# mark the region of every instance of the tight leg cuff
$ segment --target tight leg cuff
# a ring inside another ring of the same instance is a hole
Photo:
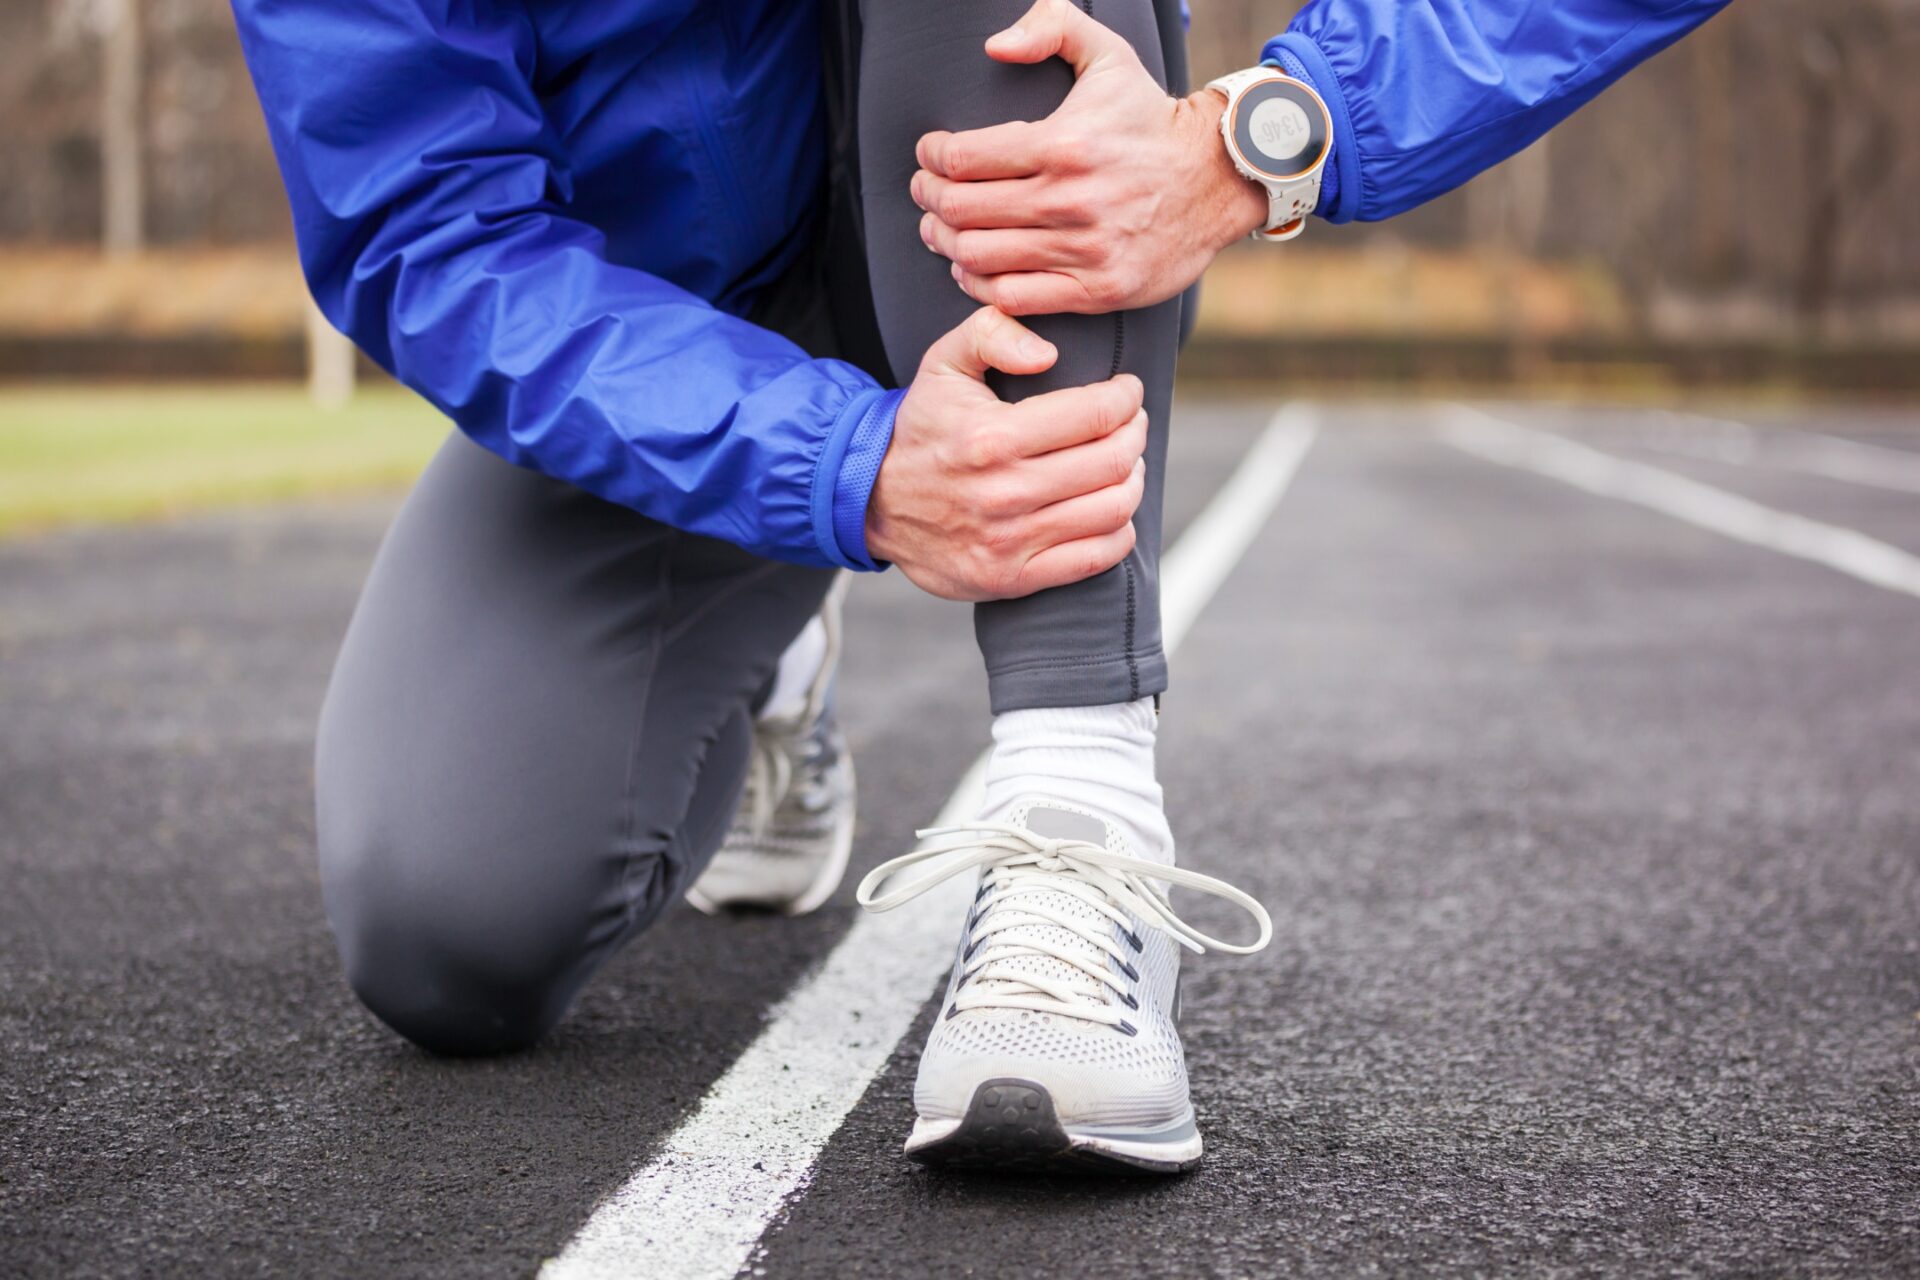
[[[1036,708],[1099,706],[1136,700],[1165,692],[1168,680],[1168,664],[1163,650],[1157,647],[1129,658],[1123,656],[1055,666],[1038,666],[988,673],[991,711],[996,715],[1011,711]]]

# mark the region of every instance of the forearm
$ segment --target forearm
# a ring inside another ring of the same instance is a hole
[[[1446,191],[1520,150],[1634,66],[1723,8],[1728,0],[1593,0],[1578,6],[1541,4],[1533,0],[1315,0],[1264,51],[1266,58],[1315,88],[1327,108],[1327,159],[1312,192],[1313,169],[1267,171],[1271,190],[1239,174],[1218,125],[1226,102],[1210,89],[1172,100],[1112,32],[1067,0],[1037,0],[1018,23],[987,40],[984,52],[998,62],[1035,63],[1058,57],[1078,80],[1060,107],[1041,121],[924,138],[913,194],[928,216],[922,228],[926,244],[955,263],[955,277],[973,298],[1018,314],[1099,313],[1153,304],[1187,288],[1226,245],[1254,230],[1284,231],[1302,204],[1333,222],[1389,217]]]
[[[761,555],[807,563],[843,563],[820,525],[816,502],[832,489],[839,455],[858,423],[883,396],[867,374],[836,361],[815,360],[791,343],[649,275],[607,263],[592,232],[544,210],[490,221],[483,233],[465,234],[461,217],[416,236],[389,219],[343,271],[326,268],[323,236],[308,254],[318,295],[332,318],[396,377],[439,406],[468,436],[509,461],[543,472],[677,528],[725,539]]]
[[[600,232],[569,215],[569,159],[523,69],[532,64],[531,34],[510,5],[482,2],[445,12],[415,0],[239,2],[235,13],[292,204],[303,264],[321,309],[380,363],[448,413],[465,432],[499,454],[676,527],[725,539],[766,556],[816,564],[848,564],[831,532],[839,450],[882,395],[870,377],[848,365],[819,359],[651,273],[610,261]]]
[[[1576,6],[1519,0],[1312,0],[1260,54],[1311,83],[1327,102],[1334,124],[1333,153],[1318,213],[1331,222],[1382,220],[1432,199],[1522,150],[1640,63],[1719,12],[1729,0],[1596,0]]]

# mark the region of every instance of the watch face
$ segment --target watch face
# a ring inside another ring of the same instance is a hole
[[[1275,79],[1258,82],[1241,95],[1236,107],[1233,135],[1246,163],[1274,179],[1290,179],[1309,173],[1325,155],[1328,138],[1326,110],[1314,95],[1298,83]]]

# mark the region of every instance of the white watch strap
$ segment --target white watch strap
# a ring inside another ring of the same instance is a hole
[[[1322,186],[1321,171],[1317,170],[1309,177],[1283,183],[1273,181],[1247,168],[1232,145],[1226,147],[1237,171],[1267,190],[1269,197],[1269,217],[1265,226],[1254,231],[1250,238],[1266,242],[1279,242],[1295,238],[1304,230],[1305,220],[1317,207]],[[1239,94],[1252,85],[1276,77],[1293,78],[1277,68],[1262,65],[1229,73],[1209,82],[1205,88],[1221,93],[1227,100],[1228,112],[1222,119],[1223,137],[1232,119],[1232,110]]]

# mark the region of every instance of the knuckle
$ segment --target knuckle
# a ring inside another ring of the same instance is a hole
[[[1117,306],[1125,297],[1125,291],[1117,274],[1110,270],[1094,272],[1085,282],[1085,288],[1090,298],[1097,304],[1107,307]]]
[[[956,176],[966,171],[973,158],[971,144],[965,144],[954,137],[948,137],[941,148],[942,167],[949,176]]]
[[[982,428],[976,433],[975,444],[987,465],[1000,465],[1017,457],[1013,432],[1003,427],[995,426]]]
[[[935,453],[940,469],[950,479],[971,472],[975,470],[970,451],[965,445],[943,440],[936,448]]]
[[[985,482],[974,485],[971,504],[975,513],[982,518],[985,525],[979,539],[986,542],[989,535],[1005,517],[1009,508],[1009,494],[1005,485],[998,482]]]
[[[1083,160],[1089,144],[1089,137],[1079,126],[1063,125],[1052,127],[1049,141],[1051,150],[1065,166],[1075,166]]]
[[[966,571],[967,578],[980,593],[994,597],[1002,597],[1012,593],[1018,581],[1020,566],[1010,556],[978,546],[971,557]]]
[[[1002,472],[1019,457],[1016,438],[1011,430],[999,426],[978,428],[972,433],[965,446],[965,455],[972,469],[981,472]]]
[[[1011,520],[997,519],[988,526],[981,538],[981,546],[996,560],[1002,559],[1019,546],[1022,540],[1022,532]]]
[[[1113,258],[1114,250],[1110,237],[1084,232],[1063,236],[1062,243],[1065,252],[1075,260],[1089,267],[1098,268],[1107,266]]]

